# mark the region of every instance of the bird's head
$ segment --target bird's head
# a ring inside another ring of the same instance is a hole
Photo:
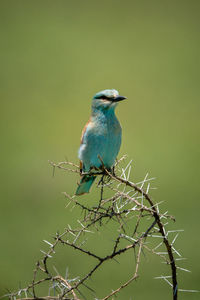
[[[107,89],[102,91],[101,91],[96,94],[95,95],[93,98],[92,107],[95,109],[106,110],[110,109],[114,109],[118,103],[118,102],[123,100],[127,98],[123,96],[120,96],[118,91],[114,89]]]

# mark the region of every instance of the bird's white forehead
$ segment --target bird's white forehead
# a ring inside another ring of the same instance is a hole
[[[111,90],[110,91],[111,97],[116,97],[120,94],[119,93],[117,90],[113,89]]]
[[[95,95],[96,97],[100,96],[104,96],[108,97],[113,98],[117,97],[119,94],[119,92],[117,90],[113,89],[107,89],[99,92]]]

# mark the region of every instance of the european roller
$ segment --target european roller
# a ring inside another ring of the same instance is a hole
[[[93,98],[92,102],[91,115],[89,120],[85,126],[82,132],[81,140],[81,144],[79,149],[78,156],[80,160],[80,164],[81,180],[76,191],[76,195],[81,195],[85,193],[88,193],[96,177],[95,175],[91,175],[90,172],[93,170],[101,169],[103,163],[104,167],[109,170],[113,167],[121,145],[121,127],[119,122],[115,114],[115,109],[118,103],[127,98],[123,96],[120,96],[117,90],[111,89],[107,89],[97,93]]]

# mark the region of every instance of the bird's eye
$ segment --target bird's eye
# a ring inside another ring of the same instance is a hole
[[[105,95],[100,95],[97,97],[94,98],[97,99],[103,99],[110,100],[110,98]]]
[[[110,98],[104,95],[100,97],[102,98],[101,99],[111,100],[110,99]]]

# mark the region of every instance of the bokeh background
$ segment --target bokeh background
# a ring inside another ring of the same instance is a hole
[[[133,159],[132,180],[136,181],[142,179],[148,171],[156,179],[153,184],[159,188],[154,193],[154,200],[163,202],[162,207],[177,218],[173,229],[184,229],[177,241],[177,248],[187,260],[181,266],[193,271],[189,273],[179,272],[180,288],[191,289],[199,289],[200,276],[199,271],[199,132],[200,59],[200,1],[190,0],[147,1],[143,0],[123,1],[115,0],[43,1],[1,0],[0,5],[0,65],[1,139],[0,154],[1,166],[0,251],[0,284],[1,294],[5,293],[6,288],[13,290],[25,285],[31,280],[34,264],[41,256],[40,249],[44,248],[43,239],[49,240],[57,230],[62,231],[65,226],[79,217],[65,208],[66,202],[61,192],[73,194],[79,177],[57,171],[54,177],[47,160],[60,161],[68,159],[78,163],[77,154],[81,130],[90,115],[90,102],[93,95],[100,90],[107,88],[116,88],[129,99],[118,106],[117,113],[123,128],[123,142],[120,155],[128,154],[129,159]],[[154,280],[155,276],[161,275],[159,259],[149,256],[144,256],[139,280],[131,285],[119,295],[117,299],[171,299],[171,292],[167,284]],[[96,288],[102,297],[108,291],[117,286],[119,274],[126,276],[126,269],[131,267],[128,258],[124,260],[122,270],[120,265],[111,265],[107,271],[108,281],[103,283],[101,275]],[[56,267],[62,274],[67,267],[75,277],[88,262],[75,256],[73,252],[62,253],[58,260]],[[182,293],[180,299],[199,299],[199,294]],[[88,199],[92,203],[95,192],[94,188]],[[92,299],[92,295],[86,291],[87,299]],[[101,240],[99,247],[105,247]]]

